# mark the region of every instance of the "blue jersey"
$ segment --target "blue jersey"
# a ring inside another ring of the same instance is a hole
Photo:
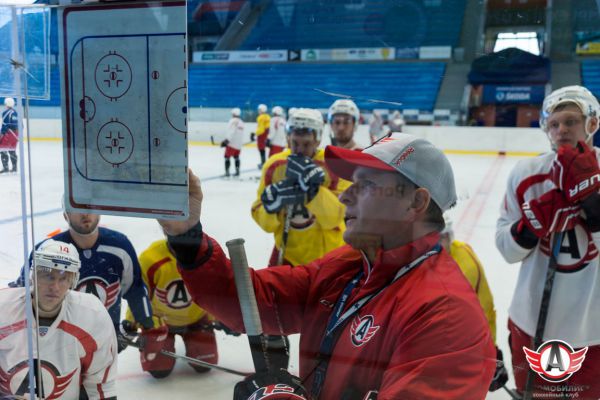
[[[51,239],[73,244],[77,248],[81,262],[79,281],[76,289],[80,291],[93,294],[101,300],[109,312],[117,332],[119,331],[121,304],[121,297],[125,298],[136,320],[145,327],[152,327],[152,310],[146,286],[141,277],[141,270],[136,253],[131,243],[124,234],[100,226],[98,239],[91,249],[80,249],[72,238],[69,231],[61,232]],[[10,286],[24,286],[23,269],[20,278]],[[40,242],[35,246],[36,250],[43,242]]]
[[[9,129],[14,132],[18,132],[18,119],[17,112],[12,108],[7,108],[2,114],[2,124],[1,133],[3,134],[7,133]]]

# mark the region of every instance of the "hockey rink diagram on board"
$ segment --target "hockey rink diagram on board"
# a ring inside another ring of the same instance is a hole
[[[61,14],[62,36],[61,57],[64,98],[63,111],[65,147],[65,179],[68,198],[67,208],[74,210],[97,210],[102,213],[146,217],[184,217],[187,213],[187,122],[188,118],[187,97],[187,51],[185,2],[149,3],[141,2],[134,5],[88,6],[68,7]]]

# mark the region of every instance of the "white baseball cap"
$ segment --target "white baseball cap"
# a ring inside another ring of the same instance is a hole
[[[456,204],[457,198],[453,171],[449,161],[442,151],[426,140],[409,134],[399,133],[394,133],[360,152],[333,146],[327,146],[325,153],[326,165],[333,173],[346,180],[352,180],[354,170],[359,166],[381,170],[398,172],[417,186],[428,190],[432,199],[442,211],[446,211]]]

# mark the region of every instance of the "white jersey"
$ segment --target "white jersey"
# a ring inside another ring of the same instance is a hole
[[[116,397],[117,353],[116,337],[111,319],[103,304],[93,295],[69,290],[65,298],[61,310],[51,326],[40,328],[39,342],[44,398],[48,400],[53,399],[79,399],[80,386],[83,386],[90,400]],[[3,394],[24,395],[29,393],[27,333],[25,307],[25,288],[10,288],[0,290],[0,305],[2,309],[0,316],[0,398]],[[33,345],[33,354],[37,359],[37,344],[34,336]]]
[[[278,146],[283,148],[287,147],[286,121],[285,117],[279,116],[273,116],[270,121],[270,127],[268,137],[272,145]]]
[[[556,273],[543,340],[556,339],[564,340],[576,348],[600,344],[600,278],[598,248],[600,248],[600,232],[592,233],[583,221],[569,231],[565,232],[559,255],[557,259],[559,265]],[[510,174],[507,190],[501,208],[496,231],[496,244],[500,252],[509,263],[522,262],[517,284],[508,314],[515,324],[533,338],[535,333],[548,264],[551,244],[551,237],[542,238],[533,249],[526,249],[517,244],[511,233],[511,226],[521,218],[520,204],[539,197],[544,193],[555,188],[549,176],[550,167],[556,154],[551,152],[519,162]],[[598,158],[600,149],[595,149]]]
[[[227,131],[227,135],[226,137],[229,142],[228,146],[238,150],[242,149],[244,138],[244,124],[242,120],[238,117],[234,117],[229,120]]]

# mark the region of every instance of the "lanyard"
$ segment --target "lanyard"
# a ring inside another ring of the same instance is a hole
[[[393,279],[387,284],[378,290],[359,299],[342,314],[352,291],[357,286],[363,275],[362,270],[346,285],[334,308],[334,311],[328,322],[326,331],[321,343],[318,358],[318,362],[315,372],[311,393],[313,399],[318,399],[322,388],[332,351],[335,344],[339,336],[333,334],[366,304],[381,293],[388,287],[412,270],[416,268],[428,258],[440,252],[442,245],[438,244],[429,251],[425,253],[407,265],[401,267]]]

